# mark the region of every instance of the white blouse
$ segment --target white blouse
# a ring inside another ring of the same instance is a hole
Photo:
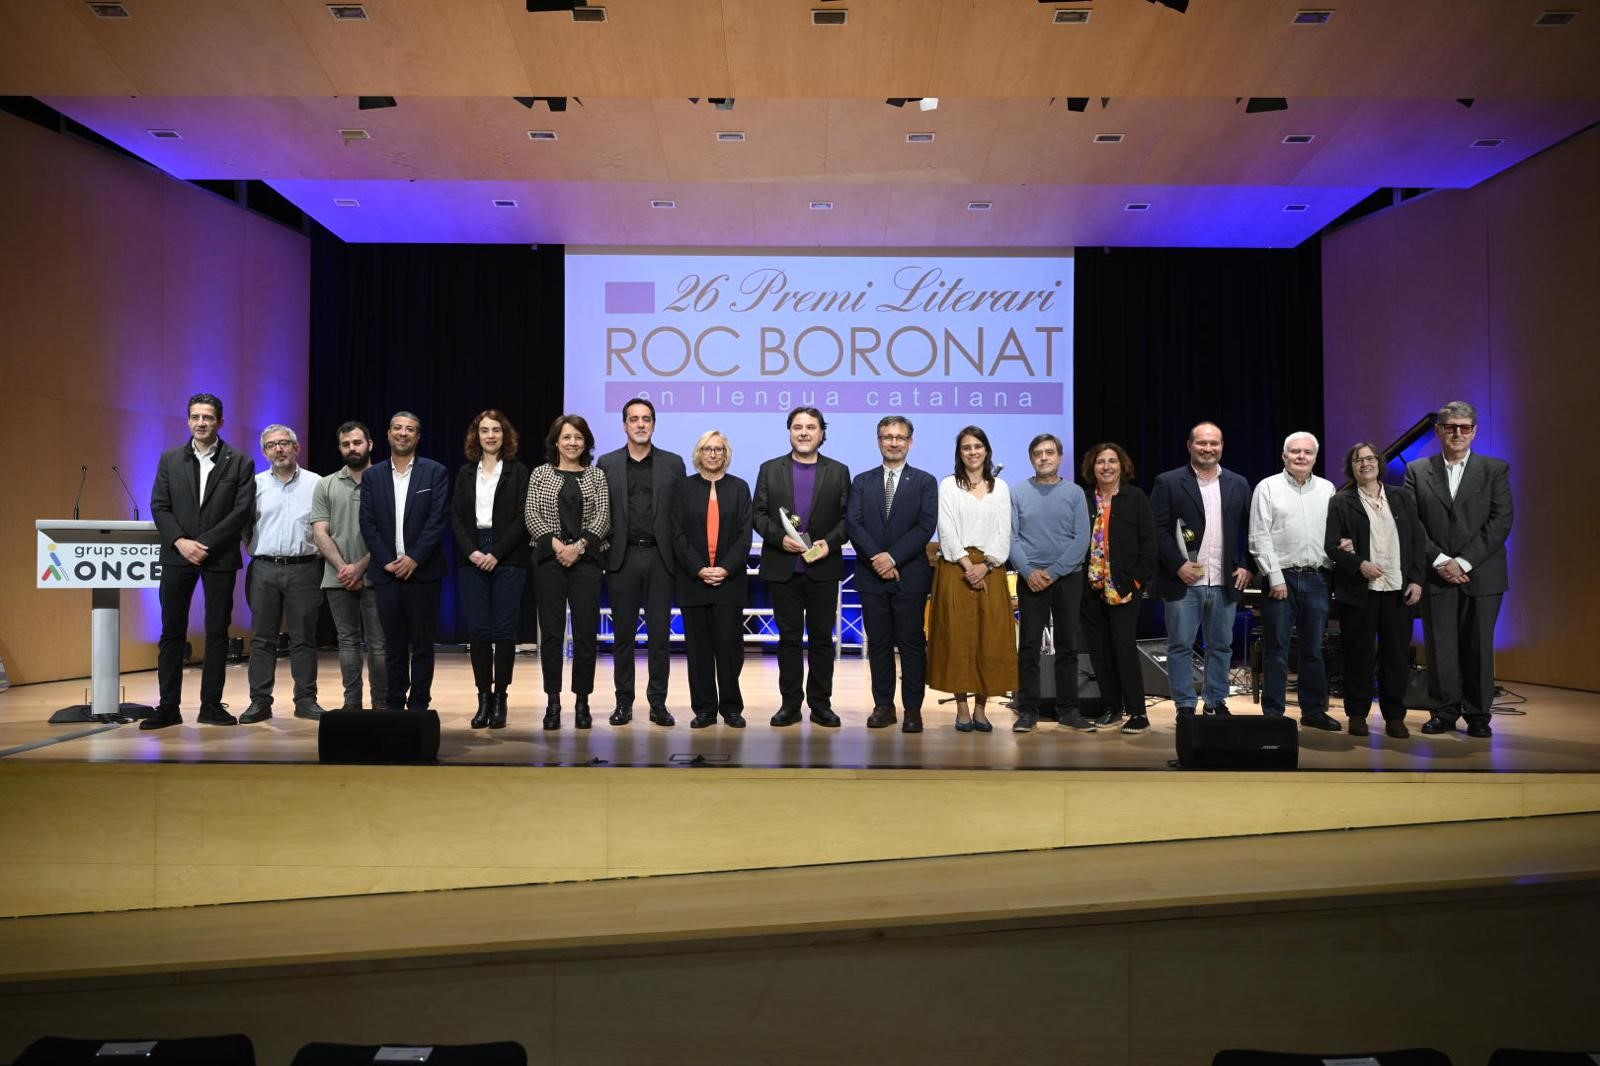
[[[477,476],[475,482],[475,511],[476,525],[478,529],[490,529],[493,525],[493,507],[495,495],[505,465],[504,461],[496,463],[493,475],[485,475],[484,464],[480,461],[477,468]]]
[[[958,562],[967,556],[967,547],[977,547],[992,566],[1003,566],[1009,555],[1011,532],[1011,510],[1009,490],[1005,482],[997,477],[990,492],[980,498],[960,487],[952,474],[941,481],[938,492],[938,532],[941,556],[949,562]]]

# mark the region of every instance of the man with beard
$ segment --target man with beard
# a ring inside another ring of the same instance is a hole
[[[320,479],[314,492],[310,520],[315,541],[325,563],[321,584],[336,628],[343,688],[343,710],[362,709],[362,648],[364,644],[372,708],[383,708],[387,701],[385,641],[378,613],[376,592],[367,571],[372,558],[361,536],[359,515],[363,476],[371,467],[372,441],[369,428],[360,421],[347,421],[336,431],[343,468]]]

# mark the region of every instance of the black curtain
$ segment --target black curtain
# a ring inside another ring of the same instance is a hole
[[[375,459],[386,457],[385,432],[389,415],[401,409],[416,413],[423,423],[419,454],[440,461],[453,473],[466,462],[462,447],[468,422],[478,411],[491,407],[503,410],[521,434],[520,457],[531,466],[543,462],[543,438],[562,401],[564,248],[557,246],[347,244],[319,228],[312,247],[310,435],[312,468],[324,474],[337,467],[336,429],[351,418],[371,425],[378,446]],[[452,567],[446,584],[439,640],[450,644],[466,639],[454,583],[454,547],[447,541]],[[528,583],[522,637],[533,641],[532,581]]]

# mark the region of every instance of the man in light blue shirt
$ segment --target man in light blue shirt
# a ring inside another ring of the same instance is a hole
[[[321,557],[313,536],[310,518],[318,476],[298,466],[299,442],[293,428],[276,423],[263,430],[260,443],[271,467],[255,476],[256,522],[248,543],[253,558],[247,586],[253,619],[248,674],[251,702],[240,723],[258,722],[271,718],[279,631],[286,628],[290,639],[290,663],[294,684],[294,715],[299,718],[320,719],[323,710],[317,703],[317,655],[315,633],[320,605]]]
[[[1083,567],[1089,545],[1090,527],[1085,493],[1059,474],[1064,452],[1059,439],[1045,432],[1031,440],[1028,453],[1036,475],[1011,488],[1011,565],[1017,574],[1017,593],[1020,621],[1018,715],[1012,731],[1026,734],[1036,727],[1042,707],[1040,692],[1040,660],[1045,626],[1053,625],[1056,717],[1060,728],[1092,733],[1097,727],[1081,715],[1078,700],[1077,646],[1083,581]]]

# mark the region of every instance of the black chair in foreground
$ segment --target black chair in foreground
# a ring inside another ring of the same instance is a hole
[[[122,1038],[112,1040],[56,1037],[43,1037],[30,1044],[15,1061],[14,1066],[165,1066],[255,1066],[254,1048],[249,1038],[241,1034],[227,1035],[170,1039]]]
[[[519,1043],[507,1041],[465,1045],[388,1044],[380,1045],[358,1045],[316,1042],[305,1045],[295,1055],[291,1066],[366,1066],[377,1063],[420,1063],[429,1066],[527,1066],[526,1050]],[[99,1066],[116,1066],[103,1063]]]
[[[1488,1061],[1488,1066],[1591,1066],[1600,1060],[1600,1050],[1592,1052],[1500,1048],[1495,1050]]]
[[[1325,1066],[1329,1063],[1375,1064],[1379,1066],[1451,1066],[1451,1060],[1442,1052],[1428,1048],[1401,1049],[1403,1050],[1329,1053],[1294,1053],[1251,1050],[1221,1050],[1212,1058],[1212,1066]]]

